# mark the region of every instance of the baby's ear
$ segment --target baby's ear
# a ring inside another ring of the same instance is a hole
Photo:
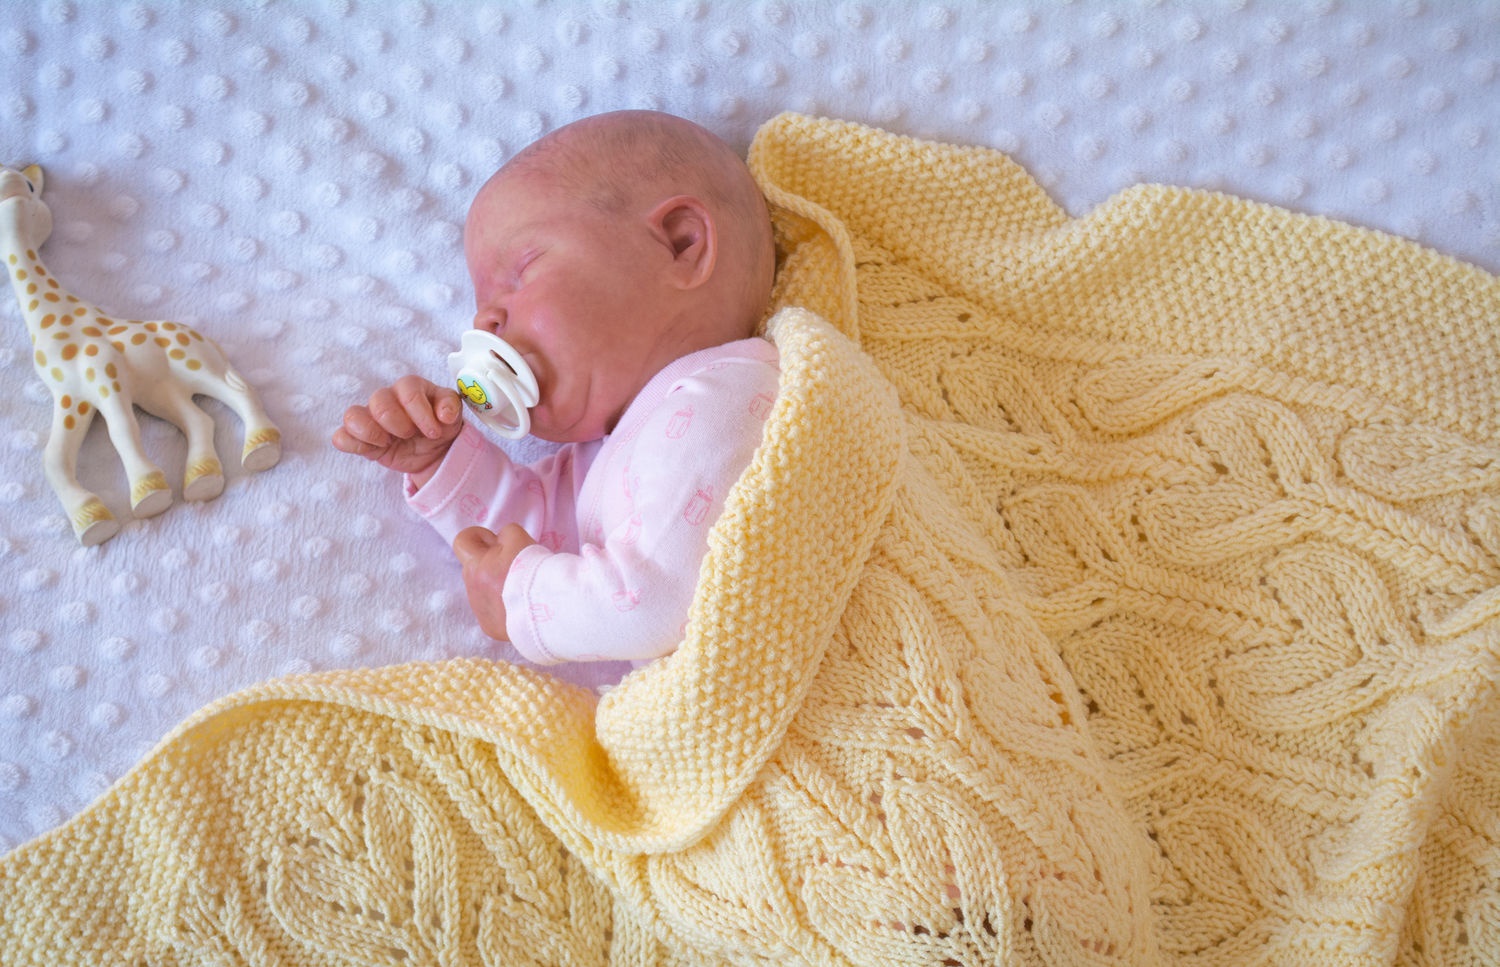
[[[32,184],[37,195],[41,194],[43,190],[43,183],[44,177],[42,168],[36,164],[31,164],[24,169],[23,174]]]
[[[706,205],[694,196],[680,195],[663,200],[650,214],[651,230],[660,243],[669,250],[672,260],[670,271],[674,284],[683,289],[697,288],[712,276],[717,256],[717,231],[713,218]]]

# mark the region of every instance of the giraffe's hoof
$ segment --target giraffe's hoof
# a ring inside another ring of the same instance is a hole
[[[138,518],[150,517],[161,513],[170,507],[172,500],[172,493],[161,471],[155,471],[133,485],[131,497],[133,514]]]
[[[114,536],[120,530],[120,524],[102,502],[96,499],[92,499],[72,515],[71,522],[76,537],[82,546],[94,546],[100,544]]]
[[[222,467],[216,458],[205,458],[188,466],[185,474],[184,487],[184,498],[189,501],[205,501],[215,498],[222,493],[225,483]]]
[[[242,453],[242,466],[249,472],[259,472],[274,466],[280,459],[281,451],[279,430],[273,427],[265,427],[255,431],[247,437]]]

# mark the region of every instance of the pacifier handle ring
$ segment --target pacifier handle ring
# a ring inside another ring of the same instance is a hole
[[[497,336],[482,330],[470,330],[485,338],[469,340],[481,346],[507,366],[514,378],[514,382],[507,381],[506,394],[519,409],[527,408],[537,402],[538,390],[534,375],[519,352],[507,342]],[[516,390],[519,395],[512,395],[511,388]]]
[[[486,419],[486,423],[507,438],[518,439],[527,435],[529,431],[530,420],[528,408],[523,405],[518,397],[518,388],[513,382],[507,381],[496,382],[488,381],[486,385],[496,390],[503,396],[509,408],[509,412],[503,414],[497,407]],[[514,415],[514,421],[506,419],[508,415]]]

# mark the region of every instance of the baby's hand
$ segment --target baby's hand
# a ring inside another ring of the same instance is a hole
[[[350,406],[331,440],[338,450],[372,459],[389,469],[413,475],[422,484],[443,457],[462,428],[462,403],[454,390],[441,387],[419,376],[404,376],[392,386],[375,391],[366,406]]]
[[[511,522],[497,534],[477,525],[458,532],[452,547],[462,566],[463,578],[470,606],[485,633],[496,640],[508,640],[507,615],[502,594],[508,572],[519,553],[525,548],[536,543],[520,525]]]

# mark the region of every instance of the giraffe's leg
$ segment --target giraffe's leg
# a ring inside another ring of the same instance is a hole
[[[216,385],[202,387],[200,391],[221,401],[235,411],[242,421],[245,440],[242,452],[242,465],[248,472],[259,472],[270,468],[278,462],[281,454],[281,434],[264,409],[255,391],[234,368],[227,366],[222,382]]]
[[[99,409],[105,419],[111,441],[124,465],[130,485],[132,510],[136,517],[150,517],[165,511],[172,503],[171,490],[161,469],[146,456],[141,439],[139,426],[130,400],[122,393],[117,393],[100,402]]]
[[[173,386],[173,391],[151,412],[179,426],[187,439],[188,449],[183,485],[183,496],[190,501],[204,501],[218,496],[223,490],[225,482],[222,468],[214,446],[214,426],[212,418],[194,403],[187,389]]]
[[[44,472],[50,484],[61,501],[76,537],[83,546],[96,545],[114,536],[120,528],[120,523],[97,496],[78,481],[76,471],[78,453],[93,418],[93,410],[75,416],[68,408],[55,404],[52,426],[44,452]]]

